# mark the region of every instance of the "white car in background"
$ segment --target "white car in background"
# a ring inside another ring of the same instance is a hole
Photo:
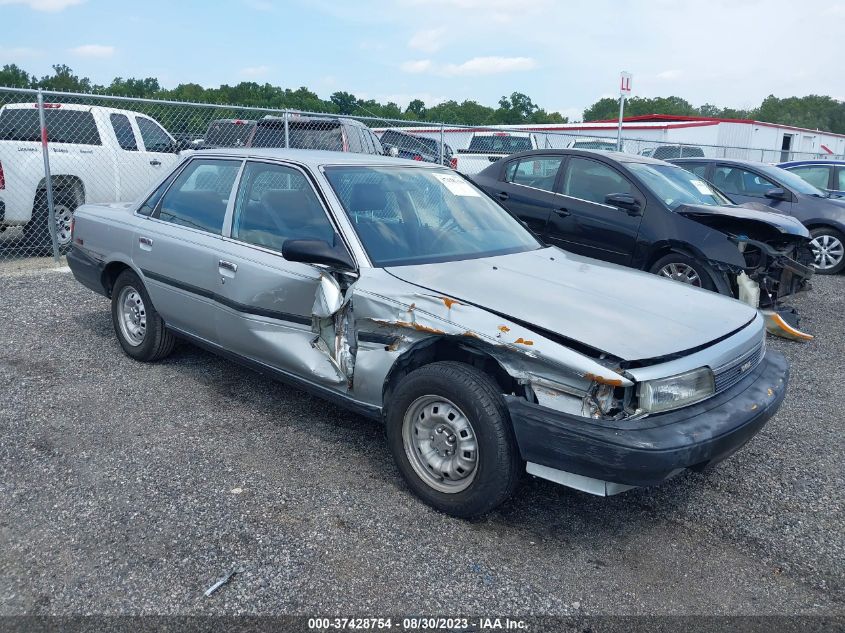
[[[72,216],[77,207],[85,203],[135,200],[172,169],[180,160],[178,142],[157,122],[144,114],[105,107],[62,103],[45,103],[45,114],[54,198],[54,219],[60,249],[70,243]],[[34,103],[5,104],[0,110],[0,231],[12,226],[23,226],[25,247],[39,250],[50,246],[50,236],[38,106]]]

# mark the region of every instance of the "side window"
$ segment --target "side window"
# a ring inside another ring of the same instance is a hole
[[[562,161],[564,157],[531,157],[509,164],[506,169],[506,179],[510,182],[553,192],[555,180]]]
[[[348,152],[361,153],[364,151],[362,146],[361,131],[357,126],[347,125],[343,125],[343,130],[346,135],[349,149]]]
[[[243,173],[235,205],[232,232],[232,238],[281,252],[284,242],[289,239],[316,239],[334,243],[335,232],[318,198],[305,176],[299,171],[289,167],[267,163],[249,162]]]
[[[625,193],[636,195],[636,191],[626,178],[610,167],[597,161],[576,157],[571,157],[565,174],[561,194],[605,205],[605,198],[608,194]]]
[[[157,124],[149,119],[138,116],[136,119],[146,151],[150,152],[169,153],[173,151],[173,144],[168,134]]]
[[[722,166],[717,166],[713,178],[713,184],[725,193],[742,195],[763,197],[768,190],[778,187],[774,183],[753,172],[738,167]]]
[[[791,168],[790,170],[807,182],[820,189],[825,190],[829,188],[829,184],[830,166],[809,165]]]
[[[123,150],[132,151],[137,151],[138,147],[134,132],[132,128],[128,117],[123,114],[112,113],[110,116],[110,121],[119,145]]]
[[[241,162],[234,160],[222,160],[201,159],[192,161],[179,175],[173,185],[163,197],[158,217],[164,221],[217,234],[221,233],[229,197]]]
[[[708,167],[708,163],[702,163],[700,164],[681,164],[680,166],[696,175],[701,179],[706,180],[706,175]]]
[[[147,199],[141,207],[137,211],[138,215],[150,216],[154,210],[162,196],[176,176],[177,171],[174,171]]]
[[[836,190],[841,191],[845,190],[845,167],[839,167],[837,170],[838,177],[836,182],[837,186],[836,185]]]

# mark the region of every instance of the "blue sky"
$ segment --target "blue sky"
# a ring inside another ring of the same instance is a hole
[[[123,2],[119,0],[0,0],[0,64],[15,63],[39,75],[49,73],[51,64],[64,63],[98,83],[107,83],[114,77],[157,77],[167,88],[189,80],[207,86],[250,80],[295,88],[304,85],[325,97],[337,90],[404,105],[417,96],[430,105],[445,98],[470,99],[494,106],[501,95],[520,90],[541,106],[579,119],[583,108],[603,96],[614,95],[620,69],[633,72],[634,94],[645,96],[679,95],[693,102],[739,107],[754,106],[770,93],[781,97],[814,93],[845,99],[841,69],[845,43],[845,3],[841,0],[471,0],[251,0]]]

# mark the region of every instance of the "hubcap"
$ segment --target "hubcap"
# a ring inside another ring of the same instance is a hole
[[[125,286],[120,292],[118,299],[119,318],[118,318],[120,329],[124,339],[132,346],[137,346],[143,343],[146,330],[146,313],[143,301],[139,292],[131,286]]]
[[[455,404],[441,396],[427,395],[419,398],[410,405],[404,416],[402,433],[405,452],[414,471],[426,484],[438,491],[448,493],[457,493],[466,489],[473,481],[477,470],[478,452],[476,435],[469,420]]]
[[[71,228],[73,213],[70,208],[62,204],[57,204],[54,208],[54,216],[56,227],[57,242],[61,246],[68,244],[71,240]]]
[[[845,254],[845,247],[839,239],[831,235],[818,235],[811,240],[810,245],[812,251],[815,259],[814,264],[816,268],[824,270],[836,267],[841,263]]]
[[[683,283],[689,284],[697,287],[701,287],[701,279],[693,267],[683,263],[669,263],[658,271],[658,275]]]

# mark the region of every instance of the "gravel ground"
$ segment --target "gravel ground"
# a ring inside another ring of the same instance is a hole
[[[538,480],[527,480],[513,501],[485,519],[467,522],[440,515],[417,501],[402,485],[378,425],[185,344],[160,365],[139,364],[123,355],[112,332],[107,301],[78,285],[67,272],[21,272],[0,279],[0,614],[186,614],[197,613],[414,614],[845,614],[845,514],[841,393],[845,390],[845,278],[816,277],[814,290],[794,303],[805,314],[803,326],[818,337],[808,344],[769,340],[793,362],[793,380],[783,409],[747,447],[710,473],[685,474],[655,489],[633,491],[604,500]],[[231,582],[207,599],[202,592],[228,569],[240,569]]]

